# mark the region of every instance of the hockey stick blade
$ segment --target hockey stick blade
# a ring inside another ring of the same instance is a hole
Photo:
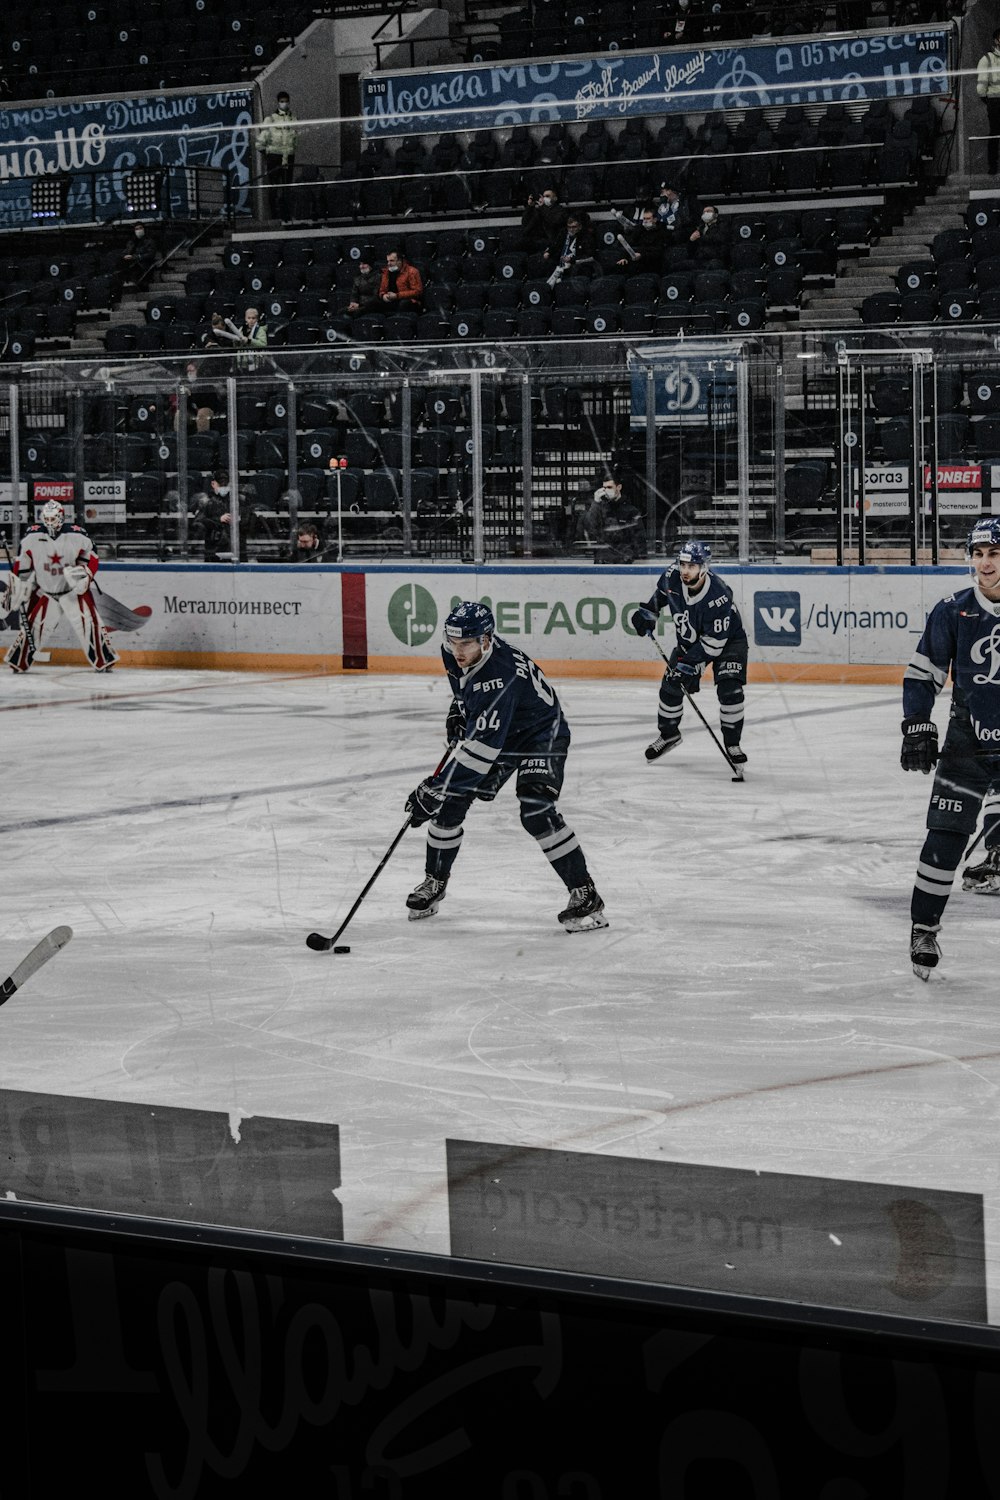
[[[5,1002],[45,963],[70,941],[73,935],[72,930],[69,926],[61,926],[54,929],[43,938],[0,986],[0,1005]]]
[[[323,952],[329,951],[332,948],[334,939],[331,937],[328,938],[317,932],[311,932],[306,939],[307,946],[314,951]]]

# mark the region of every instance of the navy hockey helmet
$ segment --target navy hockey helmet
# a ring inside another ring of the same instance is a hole
[[[1000,517],[988,517],[977,522],[973,527],[968,536],[966,546],[966,556],[971,557],[974,546],[1000,546]]]
[[[711,549],[708,543],[693,539],[682,544],[677,555],[677,564],[686,563],[695,565],[706,571],[711,563]]]
[[[54,500],[49,500],[43,506],[40,515],[40,521],[52,537],[56,536],[64,524],[65,514],[62,504]]]
[[[444,627],[445,640],[479,639],[486,635],[492,636],[495,632],[495,621],[492,611],[485,605],[475,601],[464,601],[451,610],[446,619]]]

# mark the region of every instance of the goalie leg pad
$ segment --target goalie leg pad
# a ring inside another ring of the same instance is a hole
[[[4,661],[14,672],[25,672],[29,670],[37,650],[41,649],[42,638],[47,622],[52,623],[50,612],[51,597],[39,592],[27,614],[29,630],[21,628],[13,644],[5,654]],[[58,618],[57,610],[54,618]]]
[[[107,632],[102,624],[90,593],[81,595],[70,593],[58,596],[59,605],[75,629],[89,663],[97,671],[108,671],[119,659],[118,653],[111,647]]]

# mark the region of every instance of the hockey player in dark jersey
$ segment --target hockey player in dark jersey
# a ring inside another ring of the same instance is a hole
[[[410,920],[433,916],[440,906],[462,840],[464,820],[473,800],[492,801],[505,783],[515,775],[522,827],[535,839],[569,892],[569,901],[558,919],[570,933],[607,926],[603,903],[594,886],[576,835],[566,824],[557,807],[571,735],[556,694],[534,661],[496,635],[494,617],[486,605],[466,600],[451,611],[445,623],[442,657],[454,696],[446,727],[454,750],[444,768],[414,789],[405,805],[413,827],[428,823],[425,879],[407,898]]]
[[[686,692],[697,692],[702,672],[711,665],[717,692],[723,740],[727,754],[735,766],[748,760],[740,744],[743,725],[748,653],[747,636],[731,591],[721,578],[709,570],[711,551],[706,542],[693,540],[681,545],[675,567],[662,573],[650,600],[632,615],[631,623],[637,634],[653,636],[660,611],[667,607],[673,619],[678,639],[661,683],[658,711],[658,736],[645,750],[647,761],[655,760],[681,743],[680,725]]]
[[[906,771],[936,772],[927,815],[927,834],[919,859],[911,903],[911,960],[915,973],[926,981],[941,958],[937,935],[955,876],[985,800],[987,861],[1000,841],[1000,518],[978,522],[968,536],[967,551],[974,573],[974,584],[939,602],[932,610],[904,678],[901,766]],[[932,707],[950,672],[954,685],[947,733],[939,757],[937,728],[931,718]],[[970,867],[966,881],[980,872]]]

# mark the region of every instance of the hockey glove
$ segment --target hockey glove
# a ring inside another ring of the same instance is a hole
[[[68,565],[63,568],[64,576],[74,592],[81,595],[87,592],[91,583],[91,575],[89,569],[82,565]]]
[[[631,624],[637,635],[652,637],[655,631],[657,619],[656,614],[644,607],[640,607],[631,615]]]
[[[932,771],[939,758],[938,741],[938,732],[935,723],[907,719],[902,721],[903,742],[901,752],[901,768],[906,771],[920,771],[926,775]]]
[[[687,685],[690,685],[692,679],[699,679],[701,669],[699,664],[692,664],[681,658],[679,658],[675,664],[675,672],[680,676],[685,679]]]
[[[434,786],[432,778],[426,778],[408,797],[405,807],[412,827],[418,827],[435,817],[440,810],[445,794],[442,788]]]
[[[465,737],[466,715],[465,706],[457,696],[453,700],[448,712],[446,722],[446,737],[449,747],[453,746]]]

